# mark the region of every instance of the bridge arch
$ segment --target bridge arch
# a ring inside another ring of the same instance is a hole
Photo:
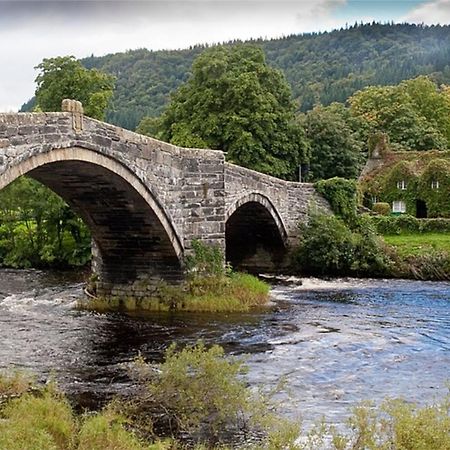
[[[227,209],[226,216],[225,236],[226,240],[226,258],[233,267],[253,272],[268,270],[272,271],[281,265],[286,255],[288,240],[288,234],[284,223],[276,208],[267,196],[254,192],[241,197]]]
[[[125,284],[145,276],[172,279],[181,277],[183,248],[181,240],[172,224],[169,216],[150,189],[127,167],[113,158],[85,148],[76,146],[68,148],[60,148],[34,155],[10,165],[0,178],[0,190],[23,174],[30,176],[48,187],[62,197],[82,218],[90,230],[95,244],[94,264],[102,282],[106,284]]]

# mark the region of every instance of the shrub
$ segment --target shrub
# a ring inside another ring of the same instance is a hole
[[[357,186],[355,180],[349,180],[342,178],[336,177],[330,179],[318,181],[315,185],[316,190],[326,198],[330,204],[333,212],[347,222],[352,222],[356,216],[357,206]]]
[[[374,203],[372,207],[372,210],[378,214],[385,216],[389,215],[391,212],[391,208],[389,204],[390,203],[376,202],[378,203]]]
[[[226,275],[224,261],[225,259],[222,251],[219,247],[208,245],[198,240],[194,240],[192,243],[192,253],[185,258],[186,271],[190,278],[207,277],[220,277]]]
[[[301,236],[299,248],[296,255],[296,260],[303,272],[322,275],[360,275],[381,276],[388,272],[391,262],[385,254],[383,244],[376,234],[370,218],[358,218],[354,223],[353,231],[340,219],[334,216],[320,215],[313,215],[308,224],[301,226]]]
[[[420,219],[420,232],[439,232],[450,233],[450,219],[438,218],[434,219]]]
[[[414,217],[406,214],[398,216],[375,216],[371,218],[371,220],[375,227],[377,232],[383,235],[391,235],[405,233],[410,233],[419,232],[421,227],[421,221]]]
[[[257,410],[257,402],[241,376],[246,371],[241,360],[225,358],[223,349],[216,345],[208,349],[201,342],[177,352],[175,345],[171,345],[168,349],[163,363],[156,365],[147,364],[141,360],[137,361],[133,372],[141,387],[140,393],[128,407],[134,426],[145,432],[168,433],[175,436],[187,433],[200,441],[216,441],[220,436],[233,431],[245,429],[249,424],[248,420]]]
[[[333,449],[340,450],[392,449],[413,450],[441,450],[450,448],[450,420],[448,398],[434,406],[418,407],[401,400],[387,400],[380,408],[376,409],[370,404],[365,404],[354,409],[353,414],[350,418],[348,424],[350,430],[341,434],[331,430],[333,445]],[[331,431],[326,429],[321,431],[322,435]]]

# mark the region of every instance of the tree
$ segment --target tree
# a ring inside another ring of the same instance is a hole
[[[389,136],[391,143],[405,149],[419,150],[442,149],[450,146],[450,99],[445,90],[441,92],[433,82],[424,76],[411,80],[405,81],[395,86],[387,86],[383,87],[377,86],[369,87],[353,95],[349,100],[350,107],[352,114],[364,120],[372,133],[378,131],[386,132]]]
[[[361,168],[363,157],[362,151],[364,144],[357,132],[352,129],[352,124],[348,117],[348,112],[344,105],[335,103],[328,107],[318,106],[301,117],[301,121],[304,125],[311,149],[310,166],[310,177],[315,180],[326,179],[335,177],[350,178],[356,178],[359,174]]]
[[[160,131],[157,137],[177,145],[188,147],[220,149],[226,152],[228,160],[240,165],[287,179],[295,179],[299,164],[306,161],[308,157],[308,148],[303,129],[294,119],[295,106],[292,100],[290,87],[281,72],[268,66],[263,52],[260,48],[248,45],[214,47],[204,52],[193,62],[191,78],[177,90],[160,119]]]
[[[62,100],[66,98],[74,99],[83,103],[85,114],[96,119],[103,120],[105,116],[105,112],[114,89],[114,77],[95,69],[88,70],[73,56],[60,57],[45,59],[36,67],[40,72],[36,78],[37,87],[35,94],[37,103],[36,107],[44,111],[60,111]]]

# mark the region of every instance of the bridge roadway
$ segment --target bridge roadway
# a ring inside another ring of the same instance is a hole
[[[251,270],[272,270],[282,266],[289,247],[298,239],[298,223],[306,220],[311,208],[328,209],[327,203],[309,183],[288,182],[225,162],[222,151],[182,148],[83,116],[80,102],[65,99],[62,113],[0,113],[0,190],[23,174],[32,177],[47,186],[63,198],[80,216],[90,229],[93,239],[93,270],[98,276],[98,289],[104,296],[140,295],[140,280],[164,279],[170,282],[182,278],[184,256],[191,250],[193,240],[198,239],[221,248],[232,265]]]

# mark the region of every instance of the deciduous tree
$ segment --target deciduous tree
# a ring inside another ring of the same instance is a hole
[[[72,56],[60,57],[45,59],[35,68],[40,71],[36,79],[37,86],[35,94],[38,108],[44,111],[61,111],[61,101],[66,98],[74,99],[83,102],[85,115],[101,120],[105,118],[105,112],[114,89],[114,77],[95,69],[89,70],[83,67],[81,63]]]
[[[177,90],[161,118],[160,138],[180,146],[219,149],[225,151],[229,160],[242,166],[288,179],[295,179],[299,164],[308,159],[308,148],[303,129],[294,116],[295,106],[292,100],[290,87],[281,72],[267,65],[263,51],[256,46],[244,45],[214,47],[201,54],[194,62],[190,79]]]

